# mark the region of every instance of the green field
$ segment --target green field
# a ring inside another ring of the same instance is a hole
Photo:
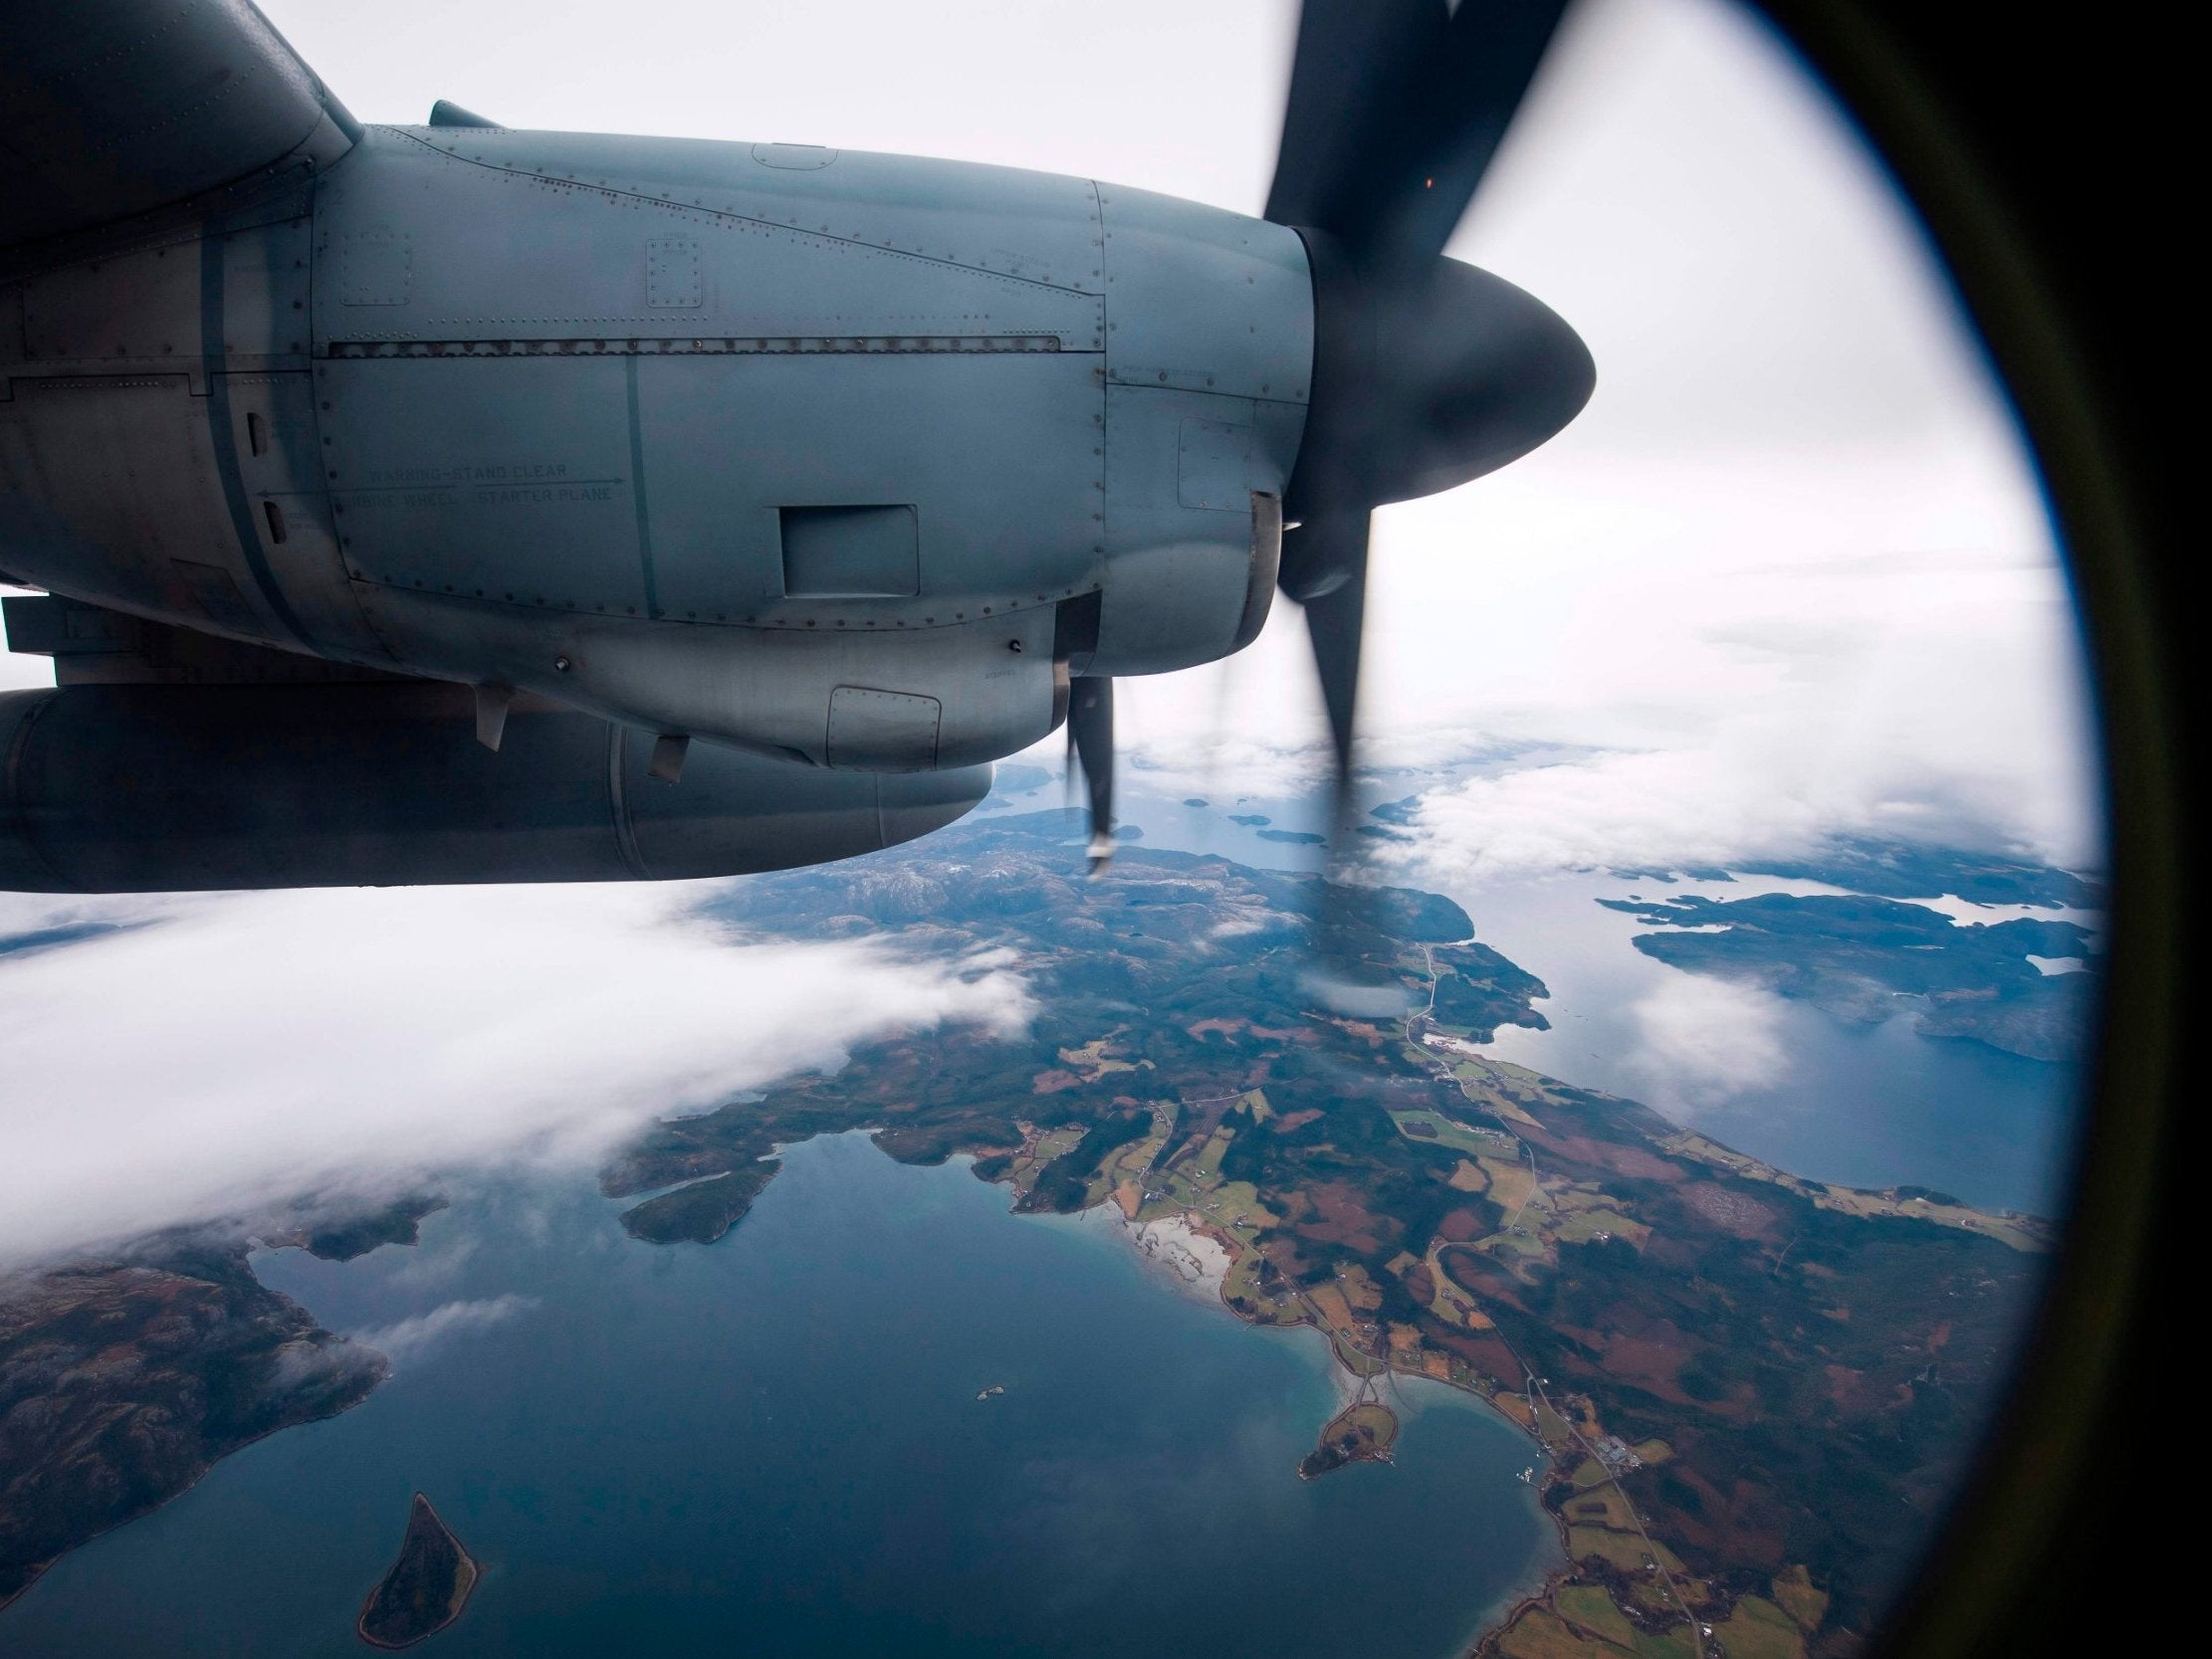
[[[1655,1556],[1668,1571],[1683,1571],[1680,1561],[1665,1546],[1655,1541],[1648,1544],[1642,1536],[1589,1526],[1572,1526],[1569,1533],[1569,1555],[1576,1561],[1595,1555],[1628,1572],[1644,1572],[1646,1560]]]
[[[1572,1585],[1560,1589],[1553,1600],[1557,1610],[1569,1623],[1590,1634],[1613,1641],[1624,1647],[1633,1647],[1637,1632],[1603,1587],[1594,1585]]]
[[[1510,1659],[1615,1659],[1622,1651],[1614,1646],[1579,1635],[1547,1609],[1539,1607],[1530,1610],[1514,1622],[1499,1641],[1499,1651]]]
[[[1511,1149],[1510,1138],[1481,1134],[1426,1109],[1392,1110],[1390,1116],[1402,1134],[1419,1143],[1446,1145],[1471,1154],[1497,1155]],[[1409,1125],[1422,1126],[1433,1133],[1426,1135],[1416,1132],[1409,1133]]]
[[[1715,1635],[1729,1659],[1803,1659],[1806,1650],[1802,1633],[1795,1621],[1776,1604],[1748,1594],[1740,1599],[1728,1619],[1715,1626]]]

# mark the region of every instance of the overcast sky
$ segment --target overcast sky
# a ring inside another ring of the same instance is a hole
[[[1409,857],[1438,882],[1532,878],[1581,863],[1716,862],[1870,827],[2094,862],[2097,825],[2071,606],[2036,486],[2005,407],[1917,229],[1845,123],[1762,27],[1722,0],[1584,0],[1452,250],[1537,292],[1581,330],[1600,364],[1596,399],[1561,439],[1496,477],[1378,517],[1367,721],[1391,758],[1438,759],[1482,739],[1549,739],[1587,751],[1438,792]],[[77,907],[156,926],[0,964],[0,1258],[82,1242],[343,1168],[370,1179],[417,1164],[595,1146],[641,1115],[762,1081],[868,1033],[940,1018],[1018,1018],[1017,976],[851,947],[736,951],[672,918],[681,895],[528,890],[296,895]],[[1257,212],[1270,172],[1294,15],[1284,0],[1147,0],[1104,7],[1041,0],[610,6],[602,0],[261,0],[267,13],[361,118],[416,122],[443,97],[508,124],[808,142],[969,158],[1094,176]],[[1144,760],[1220,780],[1282,780],[1310,763],[1319,724],[1294,608],[1283,603],[1259,644],[1228,668],[1126,686],[1122,728]],[[74,909],[0,895],[0,934]],[[44,682],[43,661],[0,658],[0,685]]]

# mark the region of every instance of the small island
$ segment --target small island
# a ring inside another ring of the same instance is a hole
[[[980,1390],[975,1397],[980,1402],[1002,1396],[1006,1392],[1003,1384],[991,1384]]]
[[[356,1626],[359,1637],[373,1647],[390,1650],[408,1647],[447,1627],[460,1616],[479,1578],[479,1567],[432,1507],[424,1494],[414,1493],[408,1523],[396,1561],[364,1603]]]
[[[1365,1400],[1350,1405],[1324,1425],[1317,1447],[1299,1462],[1297,1473],[1301,1479],[1310,1480],[1356,1462],[1388,1462],[1400,1426],[1394,1413],[1379,1401]]]

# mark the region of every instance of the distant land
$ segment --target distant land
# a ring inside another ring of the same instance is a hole
[[[1599,900],[1600,904],[1676,932],[1639,934],[1636,949],[1679,968],[1753,983],[1852,1021],[1874,1023],[1910,1008],[1924,1035],[1965,1038],[2032,1059],[2066,1064],[2079,1060],[2092,1025],[2101,974],[2089,971],[2042,972],[2029,958],[2095,960],[2089,930],[2070,922],[2028,920],[1960,925],[1924,906],[1881,897],[1769,895],[1724,901],[1691,896],[1656,901]]]
[[[1023,763],[999,763],[994,772],[994,792],[1005,794],[1023,794],[1031,792],[1054,781],[1056,774],[1042,767]]]
[[[922,953],[1014,949],[1039,1011],[1014,1039],[957,1026],[861,1048],[835,1075],[804,1074],[757,1099],[648,1128],[600,1172],[630,1234],[660,1246],[711,1246],[777,1175],[776,1146],[865,1126],[892,1156],[922,1164],[965,1154],[1022,1210],[1065,1212],[1111,1203],[1132,1223],[1182,1223],[1226,1253],[1223,1307],[1256,1325],[1314,1327],[1360,1383],[1355,1405],[1318,1430],[1309,1477],[1386,1453],[1396,1424],[1377,1401],[1389,1371],[1424,1375],[1481,1394],[1550,1454],[1538,1483],[1570,1563],[1481,1643],[1511,1658],[1844,1654],[1863,1641],[1919,1556],[2005,1384],[2053,1229],[1918,1188],[1859,1191],[1799,1178],[1678,1127],[1644,1107],[1489,1060],[1476,1047],[1505,1025],[1541,1026],[1542,982],[1478,940],[1462,909],[1438,895],[1388,888],[1357,909],[1351,947],[1404,986],[1415,1014],[1368,1021],[1317,1012],[1303,990],[1320,878],[1132,845],[1100,881],[1082,877],[1078,813],[1050,812],[974,821],[906,850],[730,885],[706,908],[752,932],[802,937],[889,936]],[[0,1596],[16,1592],[55,1555],[182,1490],[216,1457],[275,1427],[343,1409],[373,1388],[384,1366],[252,1279],[235,1225],[112,1260],[0,1279]],[[291,1217],[258,1233],[335,1252],[407,1238],[434,1199],[412,1198],[371,1215]],[[99,1423],[136,1421],[169,1452],[142,1471]],[[134,1365],[88,1366],[122,1335]],[[1773,938],[1788,925],[1758,910],[1745,933]]]
[[[1876,897],[1899,899],[1929,899],[1950,895],[1981,905],[2022,905],[2096,910],[2104,908],[2108,897],[2101,881],[2066,870],[1928,844],[1888,840],[1863,836],[1832,837],[1809,854],[1791,858],[1771,858],[1736,865],[1739,873],[1813,881]]]

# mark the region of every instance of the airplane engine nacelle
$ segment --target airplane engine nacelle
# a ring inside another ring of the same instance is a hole
[[[321,686],[78,686],[0,696],[0,890],[48,892],[137,892],[294,887],[700,878],[762,872],[854,856],[928,834],[968,813],[992,786],[990,766],[889,775],[820,769],[695,743],[676,784],[648,776],[651,737],[579,713],[517,707],[496,754],[478,743],[468,696],[454,687],[375,684]]]
[[[0,571],[108,609],[355,665],[534,692],[615,722],[855,769],[958,767],[1019,750],[1059,722],[1069,674],[1157,673],[1219,658],[1256,634],[1273,591],[1282,490],[1297,456],[1312,363],[1312,299],[1303,244],[1284,227],[1090,180],[823,148],[448,127],[355,129],[351,146],[220,217],[0,269]]]

